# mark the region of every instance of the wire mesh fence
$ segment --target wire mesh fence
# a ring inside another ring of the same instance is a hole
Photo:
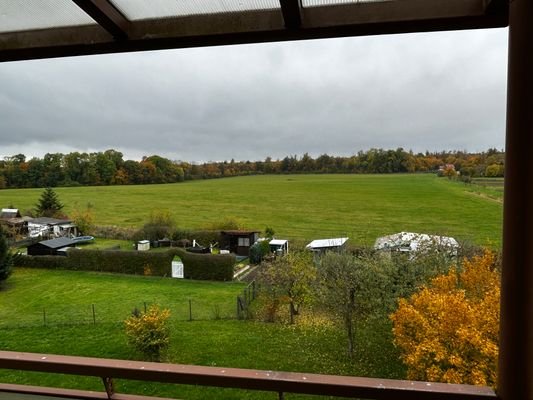
[[[108,303],[90,303],[82,305],[62,305],[52,304],[32,305],[25,307],[24,312],[19,312],[15,315],[4,316],[0,317],[0,329],[45,326],[95,324],[122,322],[136,310],[144,313],[151,305],[157,305],[162,309],[169,309],[171,314],[170,321],[214,320],[221,319],[237,319],[234,302],[209,303],[201,300],[181,299],[170,303],[160,303],[149,301],[143,301],[123,303],[112,302]]]

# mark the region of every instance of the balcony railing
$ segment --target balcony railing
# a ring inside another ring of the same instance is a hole
[[[32,371],[95,377],[101,377],[105,391],[97,392],[7,384],[0,384],[0,393],[11,393],[79,399],[120,399],[125,400],[148,399],[148,397],[119,394],[115,394],[113,382],[117,379],[124,379],[168,383],[242,389],[247,390],[276,392],[282,400],[285,393],[292,393],[348,397],[355,398],[391,400],[472,400],[497,399],[495,392],[489,387],[397,380],[271,371],[144,362],[68,356],[0,351],[0,368],[13,370]]]

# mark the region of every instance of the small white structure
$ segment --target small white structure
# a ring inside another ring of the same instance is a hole
[[[273,239],[269,241],[270,251],[279,255],[288,254],[289,250],[288,240],[280,239]]]
[[[347,237],[338,238],[322,239],[314,240],[307,245],[305,248],[315,252],[323,252],[327,250],[337,250],[344,246],[346,242],[349,238]]]
[[[148,240],[140,240],[142,241],[138,241],[137,246],[137,250],[140,251],[146,251],[150,250],[150,241]]]
[[[18,209],[4,208],[2,208],[0,212],[0,218],[2,219],[6,219],[19,218],[22,216],[21,215]]]
[[[28,235],[33,238],[41,236],[66,237],[73,237],[77,236],[77,226],[71,221],[45,217],[33,218],[35,219],[28,220]]]
[[[450,237],[424,234],[409,232],[402,232],[378,238],[374,245],[374,250],[383,250],[413,253],[427,251],[425,250],[431,249],[447,251],[451,256],[457,256],[458,250],[460,246],[456,239]]]
[[[181,259],[177,256],[175,256],[171,264],[172,268],[171,273],[172,278],[184,278],[184,265]]]

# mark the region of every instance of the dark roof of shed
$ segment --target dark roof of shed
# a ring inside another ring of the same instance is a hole
[[[43,241],[36,243],[42,245],[43,245],[52,249],[58,249],[64,247],[71,246],[76,244],[76,242],[69,238],[63,237],[59,237],[61,238],[57,238]]]
[[[260,233],[260,231],[250,230],[224,230],[226,231],[221,231],[221,233],[230,236],[242,236],[249,235],[257,233]]]
[[[155,3],[136,0],[45,0],[38,1],[12,0],[1,3],[0,22],[0,61],[6,61],[67,56],[234,44],[414,32],[500,27],[508,25],[508,0],[215,0],[191,1],[159,0]]]

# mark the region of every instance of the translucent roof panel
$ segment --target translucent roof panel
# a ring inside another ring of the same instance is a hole
[[[96,24],[96,22],[82,10],[71,0],[0,0],[0,32],[13,32],[39,29],[78,26]]]
[[[395,1],[393,0],[302,0],[302,7],[312,7],[329,6],[341,4],[347,4],[368,3],[378,2],[391,1]]]
[[[227,13],[248,11],[280,9],[280,4],[279,0],[153,0],[149,1],[143,0],[112,0],[112,2],[119,11],[129,20],[155,19],[194,15]]]

